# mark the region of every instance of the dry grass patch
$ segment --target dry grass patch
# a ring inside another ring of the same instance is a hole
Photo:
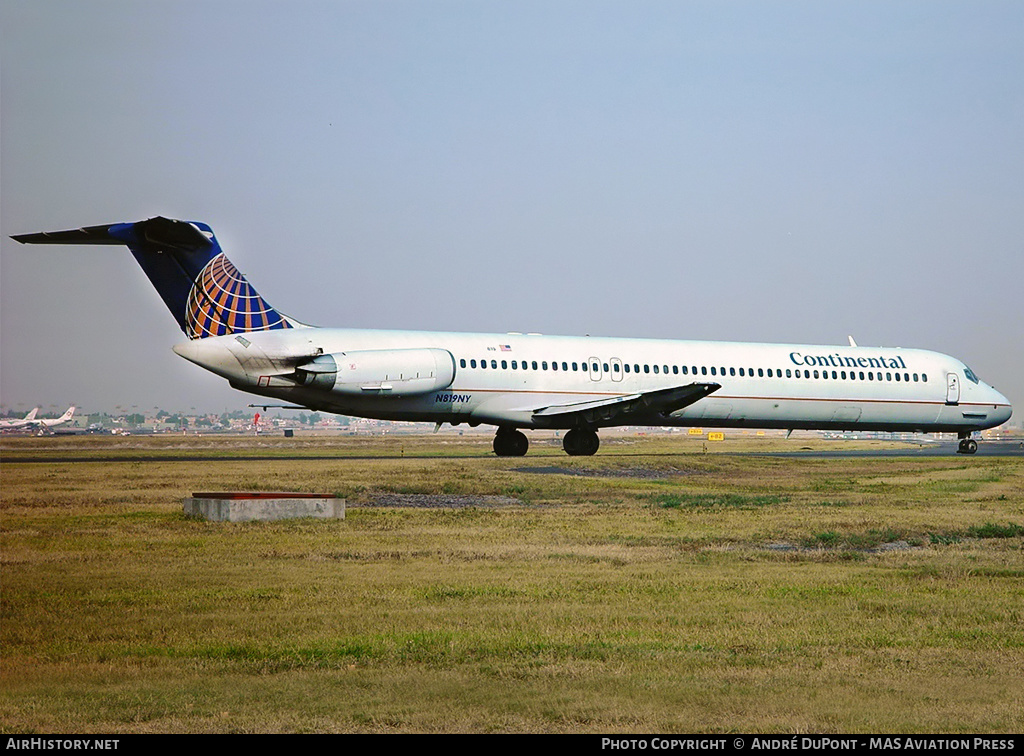
[[[150,732],[424,732],[1017,731],[1024,725],[1022,604],[1024,465],[1014,458],[801,460],[685,454],[663,441],[623,444],[588,460],[569,460],[554,449],[511,462],[480,453],[477,439],[447,458],[437,439],[405,439],[397,453],[373,456],[364,443],[330,442],[331,459],[280,459],[291,447],[275,442],[260,460],[66,462],[48,473],[46,464],[10,463],[5,440],[0,514],[0,720],[5,731]],[[344,521],[216,524],[184,519],[180,502],[191,491],[248,488],[338,492],[354,503]],[[504,497],[501,507],[357,506],[379,495]],[[66,455],[148,455],[165,449],[136,440],[134,448],[68,445]],[[874,550],[892,538],[907,542],[895,551]],[[237,440],[231,453],[258,453]]]

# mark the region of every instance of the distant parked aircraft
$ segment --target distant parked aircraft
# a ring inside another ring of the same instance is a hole
[[[27,413],[25,417],[21,419],[4,419],[0,420],[0,430],[5,430],[25,427],[32,424],[40,407],[36,407]]]
[[[65,413],[58,418],[54,419],[47,419],[43,418],[34,420],[31,424],[33,427],[45,430],[69,422],[75,413],[76,408],[73,404]]]
[[[599,448],[598,429],[622,425],[940,432],[957,432],[962,454],[978,450],[971,433],[1003,424],[1013,413],[1009,401],[956,358],[925,350],[850,346],[823,346],[528,335],[366,330],[311,327],[285,316],[269,305],[226,258],[208,224],[155,217],[144,221],[12,237],[22,243],[127,245],[190,340],[173,347],[179,355],[227,379],[234,388],[319,411],[381,419],[498,426],[492,447],[498,456],[522,456],[529,447],[523,428],[564,429],[563,446],[569,455],[590,455]]]

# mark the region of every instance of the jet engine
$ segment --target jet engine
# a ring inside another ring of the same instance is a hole
[[[452,384],[455,374],[455,360],[450,352],[442,349],[427,348],[422,349],[370,350],[324,354],[296,368],[296,377],[303,386],[357,396],[376,395],[411,396],[429,393],[447,388]]]

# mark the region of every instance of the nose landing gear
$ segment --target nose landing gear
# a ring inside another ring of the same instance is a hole
[[[975,454],[978,448],[978,444],[974,439],[970,438],[968,434],[961,433],[959,436],[960,440],[957,453],[962,454]]]

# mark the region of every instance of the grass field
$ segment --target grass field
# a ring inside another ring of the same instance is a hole
[[[783,441],[719,443],[708,453],[687,438],[609,439],[595,458],[570,458],[541,439],[523,459],[497,459],[484,438],[428,437],[379,439],[123,438],[4,438],[0,453],[0,732],[1021,732],[1024,718],[1024,459],[998,457],[802,459],[729,454],[744,448],[782,448]],[[187,520],[181,499],[199,490],[287,490],[336,493],[349,499],[346,520],[224,524]]]

